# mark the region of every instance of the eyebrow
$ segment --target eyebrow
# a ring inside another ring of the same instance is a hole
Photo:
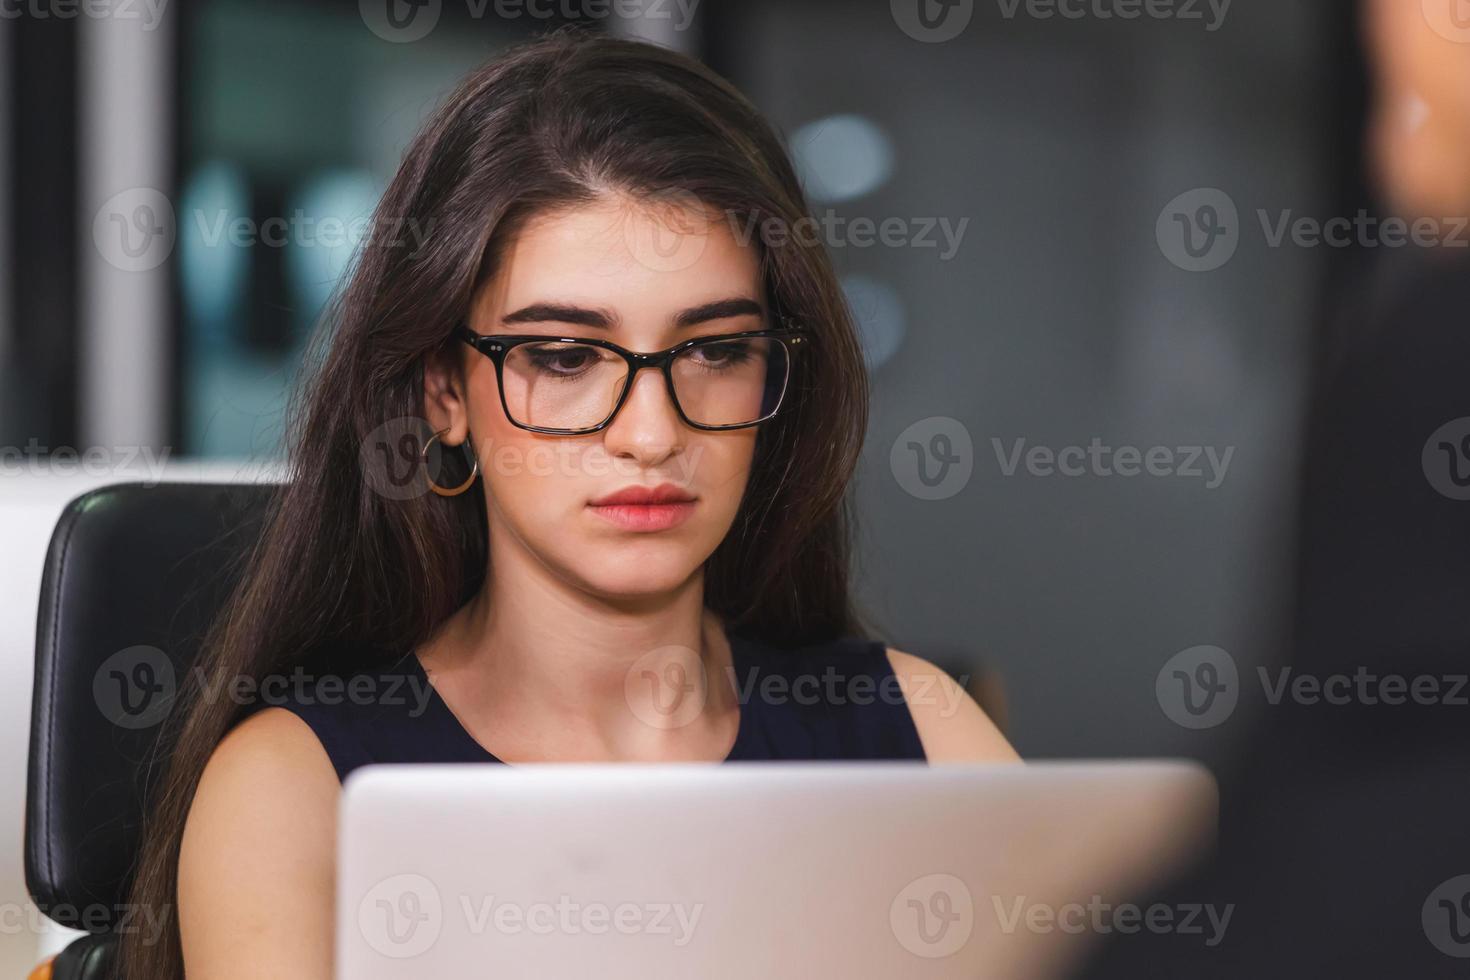
[[[507,325],[549,322],[564,323],[603,329],[611,328],[617,321],[617,317],[608,310],[550,302],[537,302],[505,315],[501,322]],[[764,315],[764,310],[755,300],[745,297],[735,297],[714,301],[681,311],[674,318],[674,326],[683,328],[714,320],[753,315]]]

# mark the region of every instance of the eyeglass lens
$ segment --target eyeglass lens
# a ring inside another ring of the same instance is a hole
[[[616,352],[590,344],[540,341],[516,345],[505,356],[502,381],[507,410],[516,422],[534,427],[572,430],[594,428],[609,419],[628,380],[629,364]],[[697,344],[679,353],[670,365],[678,405],[689,420],[697,425],[722,426],[749,424],[773,414],[784,391],[789,370],[789,357],[785,345],[773,337],[751,337]]]

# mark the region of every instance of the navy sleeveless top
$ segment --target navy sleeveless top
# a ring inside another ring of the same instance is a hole
[[[888,659],[884,642],[848,637],[794,651],[774,648],[727,630],[732,656],[732,678],[740,711],[737,735],[726,761],[771,760],[925,760],[925,754],[906,701]],[[411,651],[385,668],[363,671],[258,706],[281,706],[299,716],[317,736],[341,780],[361,765],[381,763],[501,762],[472,736],[435,691],[418,657]]]

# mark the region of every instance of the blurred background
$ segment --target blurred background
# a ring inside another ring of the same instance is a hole
[[[785,134],[862,331],[874,397],[857,501],[861,596],[885,637],[970,681],[1026,757],[1187,756],[1228,767],[1271,704],[1250,678],[1286,657],[1296,624],[1305,432],[1317,380],[1329,355],[1324,324],[1379,242],[1359,227],[1335,242],[1320,231],[1378,197],[1364,150],[1373,85],[1357,5],[1343,0],[1190,0],[1153,4],[1019,0],[103,0],[0,0],[0,521],[7,543],[0,594],[6,612],[0,826],[19,839],[33,631],[42,552],[63,503],[89,487],[121,479],[268,479],[279,457],[284,409],[304,343],[416,126],[463,73],[515,42],[569,22],[667,44],[700,57],[739,86]],[[1173,680],[1206,664],[1241,684],[1226,709],[1199,714]],[[1470,41],[1470,12],[1401,0],[1445,47]],[[0,968],[19,972],[35,961],[36,934],[28,928],[10,931]],[[0,857],[0,902],[24,905],[18,855]],[[1418,467],[1421,441],[1403,449]]]

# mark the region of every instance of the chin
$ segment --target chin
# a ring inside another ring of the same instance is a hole
[[[688,542],[667,542],[659,543],[621,542],[610,547],[596,549],[603,554],[583,554],[576,564],[577,574],[593,592],[606,597],[627,597],[657,595],[676,590],[687,582],[698,570],[703,561],[690,550]],[[616,554],[605,553],[616,550]]]

